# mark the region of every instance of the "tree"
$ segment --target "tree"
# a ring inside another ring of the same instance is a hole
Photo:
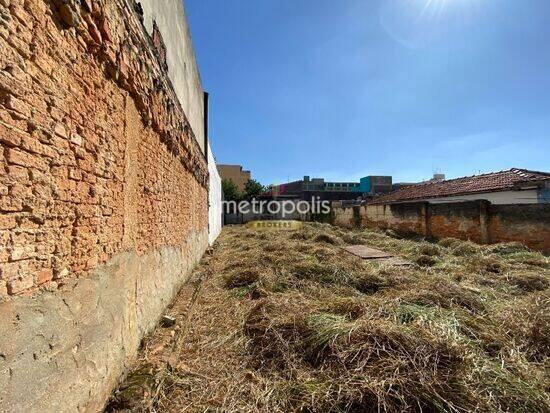
[[[243,197],[243,195],[239,190],[237,186],[232,180],[225,179],[223,180],[222,181],[222,189],[224,196],[225,201],[240,201]]]
[[[249,179],[245,186],[245,195],[247,199],[257,198],[259,195],[263,194],[266,190],[266,188],[257,181],[253,179]]]

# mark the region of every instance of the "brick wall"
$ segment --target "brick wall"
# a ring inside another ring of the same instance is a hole
[[[423,227],[425,212],[423,211],[424,205],[413,203],[412,204],[390,205],[370,205],[364,209],[363,213],[360,213],[362,225],[369,227],[391,228],[403,234],[416,233],[421,233],[424,231]]]
[[[206,161],[174,91],[161,57],[143,26],[131,0],[0,0],[0,332],[0,370],[12,372],[0,376],[0,411],[98,411],[135,352],[143,335],[149,331],[208,245],[208,170]]]
[[[467,239],[480,243],[516,241],[523,243],[531,248],[548,253],[550,252],[550,204],[492,205],[486,201],[463,202],[435,204],[421,203],[412,203],[358,206],[345,208],[335,208],[332,215],[332,222],[336,225],[352,228],[359,226],[372,228],[391,229],[404,235],[419,234],[427,237],[440,238],[451,237],[461,239]]]
[[[550,204],[547,203],[543,204],[534,204],[526,206],[520,205],[490,205],[488,209],[489,213],[488,224],[488,228],[490,239],[505,242],[512,241],[523,242],[532,248],[550,254]]]
[[[131,27],[113,1],[109,7],[101,7],[94,1],[95,11],[89,14],[83,7],[39,0],[3,0],[0,6],[3,18],[0,27],[0,144],[0,212],[1,268],[0,295],[14,295],[41,287],[55,289],[68,277],[77,277],[105,262],[114,255],[128,248],[144,251],[155,246],[180,244],[190,233],[203,227],[207,224],[206,163],[195,142],[183,112],[177,110],[177,103],[163,74],[161,65],[141,50],[148,46],[139,26]]]
[[[468,239],[480,243],[490,241],[484,238],[482,231],[481,219],[486,203],[484,202],[476,202],[446,203],[448,204],[430,204],[426,205],[428,211],[429,217],[427,225],[428,229],[428,235],[437,238],[451,237],[461,239]]]

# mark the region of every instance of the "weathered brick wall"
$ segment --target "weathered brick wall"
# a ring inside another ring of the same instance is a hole
[[[482,232],[482,226],[480,220],[482,203],[478,202],[463,202],[459,203],[433,204],[427,205],[429,217],[428,222],[428,235],[437,238],[441,238],[450,237],[460,239],[467,239],[479,243],[484,242]]]
[[[334,209],[335,213],[330,217],[333,225],[340,226],[346,228],[352,228],[356,226],[356,222],[354,219],[354,211],[361,207],[351,207],[343,208],[338,206]]]
[[[134,11],[124,7],[125,2],[75,2],[32,0],[0,0],[0,142],[2,150],[0,154],[0,296],[21,294],[42,287],[55,290],[69,277],[80,277],[122,251],[134,248],[141,252],[162,245],[179,245],[193,232],[203,229],[207,224],[206,163],[164,72]]]
[[[342,208],[335,208],[332,215],[332,223],[340,226],[391,229],[403,234],[416,234],[436,238],[452,237],[482,243],[518,241],[536,250],[550,253],[550,204],[492,205],[485,201],[437,204],[416,203],[385,205],[371,205]]]
[[[536,250],[542,251],[550,254],[550,204],[546,203],[544,204],[518,205],[490,205],[488,210],[489,214],[488,225],[489,235],[491,240],[506,242],[511,241],[521,242]]]
[[[137,352],[142,337],[150,331],[208,246],[208,166],[168,77],[163,51],[156,48],[143,26],[133,0],[0,0],[0,332],[0,411],[100,412],[109,394]]]
[[[416,233],[422,233],[426,230],[423,229],[423,204],[414,203],[410,204],[390,205],[368,205],[360,208],[360,213],[362,225],[369,227],[389,228],[405,234]]]

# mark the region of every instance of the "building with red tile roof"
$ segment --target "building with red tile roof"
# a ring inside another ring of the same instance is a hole
[[[495,204],[540,203],[550,203],[550,173],[516,168],[510,170],[440,181],[430,181],[401,188],[389,194],[375,198],[371,203],[376,204],[385,204],[409,202],[428,202],[432,203],[470,201],[484,199]]]

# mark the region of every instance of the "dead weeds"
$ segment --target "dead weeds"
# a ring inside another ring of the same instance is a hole
[[[400,238],[391,232],[349,231],[323,224],[309,224],[295,232],[258,232],[242,227],[226,227],[212,254],[207,257],[174,302],[170,312],[178,321],[172,328],[157,328],[144,342],[135,368],[113,397],[107,411],[190,412],[454,412],[534,412],[550,410],[547,369],[550,353],[550,270],[548,258],[517,243],[485,246],[449,238],[435,243]],[[341,245],[357,243],[387,251],[417,264],[407,267],[363,260],[343,251]]]

